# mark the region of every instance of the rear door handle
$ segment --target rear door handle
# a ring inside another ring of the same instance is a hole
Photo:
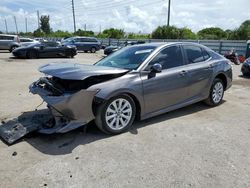
[[[181,75],[179,76],[184,76],[188,73],[187,72],[186,70],[182,70],[179,74]]]

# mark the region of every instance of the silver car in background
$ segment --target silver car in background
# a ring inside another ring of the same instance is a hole
[[[16,35],[0,34],[0,50],[9,50],[11,52],[16,48],[20,46],[20,40],[18,36]]]
[[[178,42],[176,43],[151,43],[126,47],[106,57],[98,62],[94,65],[74,64],[70,63],[50,64],[42,66],[39,70],[47,76],[39,79],[30,86],[30,91],[34,94],[38,94],[47,104],[54,118],[52,122],[46,129],[42,128],[39,131],[46,134],[66,132],[86,124],[94,119],[97,125],[103,132],[111,134],[119,134],[129,129],[133,123],[136,117],[141,120],[174,110],[200,101],[204,101],[211,106],[216,106],[222,103],[223,99],[224,91],[231,87],[232,81],[232,69],[230,61],[205,46],[199,44]]]
[[[37,44],[40,42],[34,39],[28,38],[20,38],[20,42],[21,46],[28,46],[32,44]]]

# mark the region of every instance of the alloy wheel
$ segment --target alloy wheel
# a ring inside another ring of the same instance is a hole
[[[105,118],[106,122],[110,129],[115,130],[120,130],[127,126],[129,123],[132,117],[132,107],[129,101],[123,98],[119,98],[115,100],[107,107],[107,109],[105,114]]]
[[[224,87],[223,88],[223,84],[220,82],[218,82],[214,85],[212,93],[212,98],[214,103],[218,103],[222,100]]]

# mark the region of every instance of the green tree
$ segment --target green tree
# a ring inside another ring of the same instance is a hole
[[[67,31],[58,30],[54,32],[53,32],[50,33],[51,38],[52,37],[59,37],[63,38],[68,37],[72,37],[73,36],[72,33],[71,33]]]
[[[87,31],[79,29],[74,33],[74,35],[81,36],[88,36],[89,37],[94,36],[94,32],[92,31]]]
[[[117,39],[124,38],[125,33],[124,30],[120,29],[111,28],[109,29],[104,30],[101,34],[98,35],[102,38],[112,38]]]
[[[156,28],[157,29],[152,32],[152,38],[157,39],[178,39],[179,37],[179,29],[177,27],[173,26],[169,26],[163,25],[165,26],[160,26]]]
[[[129,33],[127,37],[129,39],[149,39],[150,38],[150,34],[141,34]]]
[[[216,27],[210,27],[212,28],[207,28],[203,29],[198,32],[198,37],[201,39],[215,39],[213,40],[226,39],[227,37],[227,32],[226,32],[220,28]]]
[[[193,32],[192,31],[191,29],[184,27],[185,28],[180,28],[179,31],[179,37],[177,38],[182,39],[197,39],[197,35]]]
[[[49,15],[42,15],[40,18],[40,27],[42,31],[46,34],[47,34],[51,33],[52,29],[50,27],[50,22],[49,24],[50,19]]]
[[[238,35],[238,39],[241,40],[249,40],[250,38],[250,20],[247,20],[242,23],[237,31]]]
[[[33,36],[36,37],[44,37],[45,35],[45,34],[40,28],[38,29],[33,32]]]

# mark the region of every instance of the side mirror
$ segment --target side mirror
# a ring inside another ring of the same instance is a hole
[[[162,72],[162,65],[158,63],[155,63],[151,68],[151,72],[155,73],[159,73]]]
[[[40,46],[40,50],[43,50],[44,48],[44,46]]]

